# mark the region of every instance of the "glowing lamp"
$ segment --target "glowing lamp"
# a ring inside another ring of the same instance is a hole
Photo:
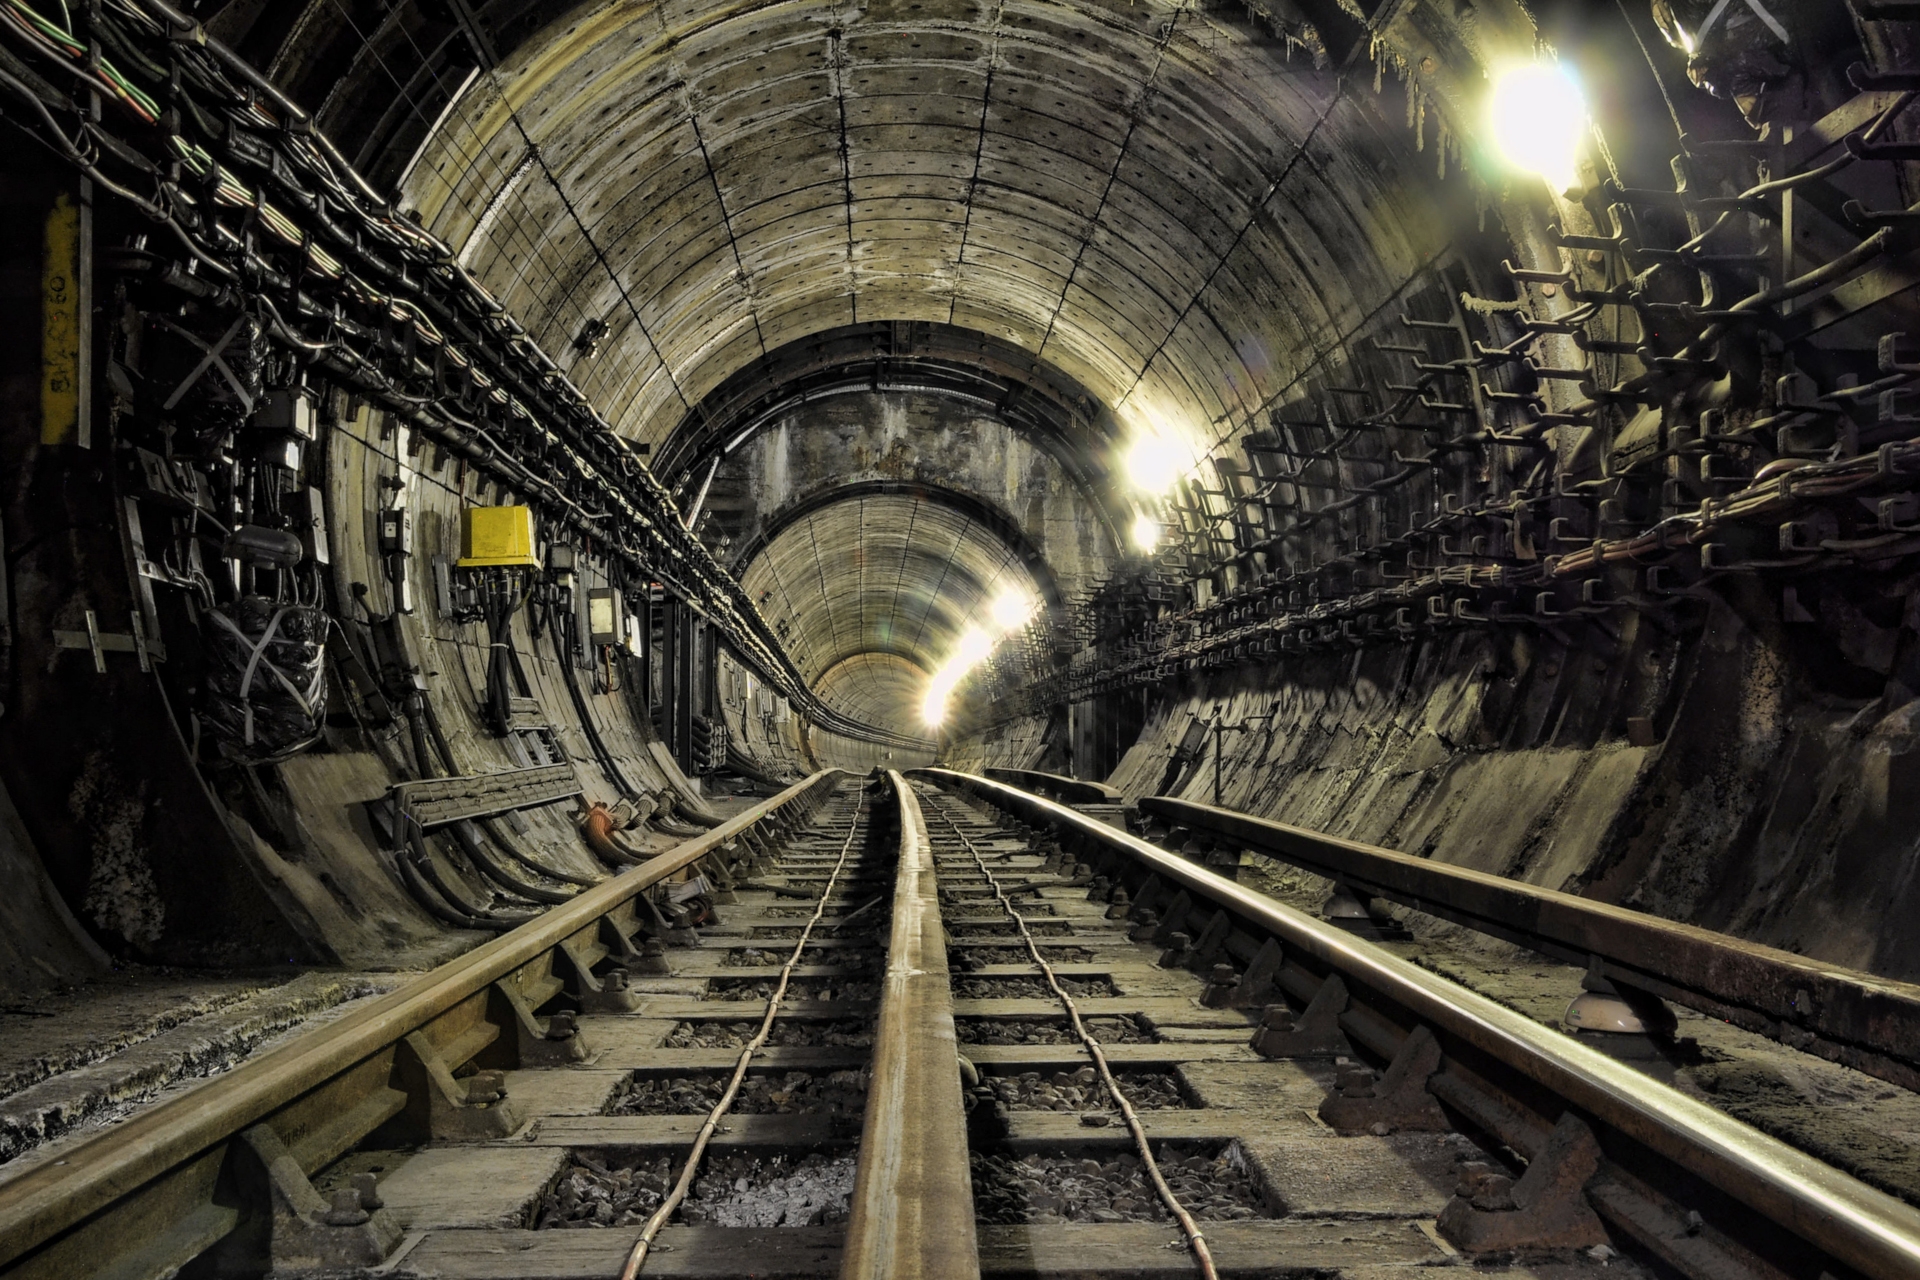
[[[1504,161],[1513,168],[1544,178],[1556,192],[1564,192],[1578,180],[1577,162],[1587,132],[1588,114],[1583,92],[1571,73],[1559,63],[1537,63],[1512,67],[1498,76],[1488,105],[1492,140]]]

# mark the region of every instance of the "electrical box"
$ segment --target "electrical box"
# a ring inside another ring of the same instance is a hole
[[[378,515],[377,538],[379,551],[385,556],[407,556],[411,554],[412,534],[412,521],[410,508],[394,507],[381,510]]]
[[[316,487],[302,487],[284,496],[282,510],[287,519],[289,530],[300,539],[307,558],[320,565],[330,564],[322,494]]]
[[[626,639],[626,631],[624,603],[618,590],[613,588],[593,588],[588,591],[588,627],[591,645],[597,646],[611,646],[623,644]]]
[[[317,436],[315,406],[311,393],[304,388],[268,389],[261,396],[256,405],[251,426],[257,430],[295,437],[305,441],[313,441]]]
[[[533,512],[528,506],[499,506],[495,507],[467,507],[462,510],[462,556],[458,563],[461,568],[498,567],[538,568],[540,563],[535,555]]]

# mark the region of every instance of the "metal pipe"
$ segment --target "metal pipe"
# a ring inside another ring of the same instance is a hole
[[[927,768],[915,774],[969,792],[1023,816],[1073,830],[1151,868],[1154,873],[1212,901],[1331,969],[1395,1002],[1417,1018],[1511,1067],[1602,1123],[1706,1181],[1771,1221],[1871,1276],[1904,1277],[1920,1274],[1920,1212],[1892,1196],[1484,996],[1402,960],[1385,950],[1071,809],[976,775]]]
[[[980,1273],[952,997],[931,847],[917,799],[897,770],[886,773],[899,804],[900,844],[891,926],[859,1161],[839,1275],[845,1280],[978,1280]]]

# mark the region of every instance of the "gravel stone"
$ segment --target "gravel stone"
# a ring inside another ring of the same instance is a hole
[[[784,997],[785,1001],[871,1001],[878,999],[878,984],[870,979],[854,978],[818,978],[789,981]],[[764,1001],[771,997],[778,986],[777,977],[754,979],[713,979],[704,999],[716,1001]]]
[[[802,956],[802,963],[810,965],[830,966],[853,973],[876,972],[881,966],[885,952],[870,948],[836,947],[809,951]],[[730,950],[722,963],[728,967],[761,968],[777,969],[786,962],[791,949],[772,950],[748,947]]]
[[[955,1019],[957,1039],[963,1043],[1004,1045],[1021,1044],[1078,1044],[1066,1019],[1040,1021],[1019,1021],[977,1018]],[[1088,1030],[1100,1043],[1155,1043],[1155,1038],[1131,1014],[1082,1019]]]
[[[815,1226],[845,1222],[857,1164],[852,1156],[830,1157],[816,1153],[801,1157],[786,1156],[710,1158],[675,1217],[682,1223],[736,1227]],[[570,1167],[543,1199],[535,1218],[538,1229],[640,1226],[660,1206],[677,1173],[673,1158],[664,1155],[629,1166],[576,1154]]]
[[[773,1114],[826,1115],[858,1119],[864,1115],[866,1096],[865,1073],[857,1069],[827,1073],[789,1072],[778,1075],[752,1074],[743,1082],[729,1113],[756,1115]],[[706,1115],[719,1102],[730,1076],[704,1075],[632,1080],[622,1087],[605,1112],[610,1115]]]
[[[981,905],[966,902],[942,907],[943,918],[951,921],[970,922],[989,922],[1007,919],[1005,910],[998,902],[989,899]],[[1030,921],[1036,917],[1051,917],[1057,914],[1054,906],[1050,903],[1026,901],[1019,904],[1018,909],[1021,915]]]
[[[1005,965],[1010,964],[1031,965],[1031,956],[1024,945],[1003,946],[976,946],[959,948],[955,955],[965,963],[976,965]],[[1042,955],[1051,963],[1090,963],[1094,957],[1093,952],[1086,948],[1075,946],[1042,946]]]
[[[858,1048],[872,1048],[872,1024],[854,1020],[821,1021],[781,1019],[776,1021],[768,1041],[770,1046],[832,1046]],[[666,1037],[663,1047],[684,1048],[739,1048],[751,1041],[758,1030],[759,1021],[749,1022],[680,1022]]]
[[[985,978],[960,977],[954,981],[953,989],[956,999],[1054,998],[1054,993],[1043,976],[1027,977]],[[1119,994],[1109,979],[1060,977],[1060,985],[1069,995],[1091,997],[1112,997]]]
[[[995,1224],[1074,1222],[1171,1221],[1170,1217],[1137,1155],[1128,1151],[1097,1159],[1063,1152],[1021,1156],[974,1152],[970,1158],[977,1220]],[[1237,1142],[1216,1151],[1188,1144],[1165,1143],[1154,1151],[1163,1176],[1195,1219],[1217,1221],[1271,1216]]]
[[[981,942],[997,942],[1007,940],[1019,940],[1018,928],[1002,914],[997,917],[984,917],[978,920],[955,922],[951,916],[946,917],[950,933],[958,946]],[[1054,919],[1028,919],[1029,929],[1036,937],[1054,937],[1071,936],[1074,927],[1070,921]]]
[[[1011,1111],[1108,1112],[1118,1114],[1117,1106],[1093,1067],[1087,1066],[1072,1072],[1028,1072],[1015,1075],[985,1077],[985,1083]],[[1188,1104],[1175,1076],[1162,1072],[1139,1071],[1116,1073],[1121,1088],[1135,1111],[1187,1109]]]

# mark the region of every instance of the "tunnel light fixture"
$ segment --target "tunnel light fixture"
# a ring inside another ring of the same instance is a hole
[[[1027,624],[1037,612],[1037,605],[1031,596],[1018,588],[1009,587],[994,598],[987,611],[997,629],[992,633],[976,625],[965,629],[947,663],[931,676],[922,704],[922,718],[928,727],[938,728],[944,720],[951,694],[971,672],[989,660],[1003,639]]]
[[[963,633],[952,660],[949,665],[962,671],[970,668],[986,658],[992,652],[993,640],[984,630],[977,627],[970,627]]]
[[[945,684],[940,676],[936,674],[925,695],[922,706],[922,718],[927,727],[938,728],[944,721],[951,687]]]
[[[1159,522],[1150,515],[1143,512],[1135,516],[1130,528],[1130,535],[1134,547],[1143,554],[1152,554],[1158,546],[1162,530]]]
[[[1588,113],[1583,90],[1569,69],[1557,61],[1514,65],[1497,76],[1489,102],[1490,133],[1502,159],[1512,168],[1544,178],[1555,192],[1563,192],[1577,183],[1579,154],[1586,138]]]

